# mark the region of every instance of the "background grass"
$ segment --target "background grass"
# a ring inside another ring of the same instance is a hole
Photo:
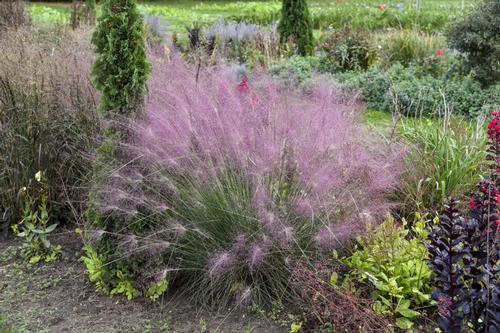
[[[240,19],[253,21],[257,23],[268,23],[278,20],[281,0],[232,1],[228,0],[211,0],[207,1],[193,0],[157,0],[155,1],[138,1],[146,13],[162,16],[169,22],[172,30],[179,32],[185,31],[185,27],[195,22],[209,24],[221,19]],[[393,12],[397,11],[398,4],[403,3],[405,13],[415,12],[417,0],[317,0],[308,2],[314,17],[326,15],[331,16],[330,20],[326,20],[327,24],[340,25],[351,24],[355,26],[360,25],[369,29],[383,27],[387,24],[394,25],[394,23],[383,23],[379,16],[382,13],[378,7],[382,2]],[[435,20],[430,23],[428,17],[422,29],[431,30],[436,26],[444,26],[447,18],[462,15],[461,0],[421,0],[421,17],[433,16]],[[34,22],[54,21],[62,23],[63,19],[55,12],[44,13],[43,7],[56,10],[68,17],[71,6],[70,2],[61,2],[33,1]],[[464,10],[466,11],[473,7],[475,0],[464,0]],[[319,22],[326,21],[324,16],[315,21],[317,29]]]

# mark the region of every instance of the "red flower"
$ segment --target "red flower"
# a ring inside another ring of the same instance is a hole
[[[379,9],[381,10],[385,10],[386,8],[386,4],[382,3],[381,2],[378,6]]]
[[[444,55],[445,51],[441,49],[439,49],[435,51],[436,55],[441,55],[439,56]]]
[[[487,132],[490,139],[495,142],[500,142],[500,121],[499,112],[493,112],[492,114],[494,118],[491,121],[488,126],[488,130]]]
[[[473,209],[471,210],[478,208],[478,206],[474,199],[470,199],[469,204],[470,209]]]
[[[240,83],[238,84],[237,88],[239,92],[245,95],[246,95],[251,92],[251,88],[248,81],[247,77],[244,77]]]

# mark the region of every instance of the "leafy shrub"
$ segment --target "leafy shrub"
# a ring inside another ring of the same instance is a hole
[[[384,72],[377,68],[371,68],[365,72],[359,72],[336,74],[335,78],[346,87],[347,91],[359,91],[368,107],[376,110],[415,116],[424,115],[443,115],[451,110],[455,114],[473,117],[479,115],[483,115],[497,108],[500,104],[500,85],[493,86],[485,90],[471,77],[440,77],[436,78],[430,75],[418,73],[419,67],[404,68],[401,64],[397,64]]]
[[[29,24],[30,20],[29,14],[27,12],[26,7],[26,3],[22,0],[6,0],[1,2],[0,3],[0,29],[21,27]]]
[[[414,238],[408,239],[410,232],[406,227],[406,223],[403,219],[403,226],[397,226],[391,216],[375,230],[366,232],[368,236],[360,240],[361,249],[357,250],[353,255],[346,260],[347,265],[355,270],[349,278],[356,276],[360,282],[366,281],[376,290],[377,300],[374,306],[375,311],[383,315],[396,316],[396,325],[402,329],[410,329],[413,325],[412,320],[421,314],[413,309],[429,304],[431,297],[430,293],[431,289],[429,282],[431,271],[426,262],[428,255],[424,242],[427,236],[424,219],[418,217],[411,230]]]
[[[496,1],[483,0],[467,17],[451,26],[447,34],[447,36],[450,47],[459,50],[463,55],[463,63],[466,70],[473,70],[477,79],[481,81],[483,85],[491,85],[499,82],[500,78],[500,39],[500,3]]]
[[[293,263],[301,258],[318,256],[356,234],[366,219],[375,219],[387,210],[385,192],[394,185],[398,172],[398,159],[389,149],[371,140],[354,118],[357,107],[350,98],[340,96],[329,85],[319,85],[309,96],[294,92],[281,92],[263,76],[239,84],[220,71],[204,72],[197,77],[179,58],[167,63],[158,60],[150,87],[151,92],[145,119],[129,126],[135,137],[118,149],[130,154],[131,162],[123,161],[123,166],[110,173],[100,192],[97,210],[110,218],[90,221],[89,230],[102,230],[102,236],[95,248],[108,264],[113,276],[119,270],[132,281],[135,288],[142,291],[151,285],[151,278],[166,270],[168,281],[186,288],[196,301],[222,305],[234,298],[240,303],[270,304],[272,300],[292,294],[289,278]],[[166,78],[175,78],[166,90],[164,84]]]
[[[53,41],[50,33],[31,29],[14,31],[1,35],[0,43],[9,50],[0,57],[0,186],[0,214],[7,210],[11,212],[10,223],[21,221],[23,203],[19,194],[21,189],[31,182],[37,172],[43,170],[49,187],[48,192],[48,213],[51,220],[63,222],[69,218],[70,212],[67,205],[69,199],[78,211],[81,207],[81,182],[85,180],[89,169],[89,161],[87,153],[94,145],[99,133],[99,123],[95,110],[96,93],[89,81],[88,72],[93,55],[89,43],[66,35],[59,35]]]
[[[333,70],[344,70],[367,69],[374,59],[375,52],[371,44],[368,33],[360,30],[352,30],[348,28],[347,28],[329,33],[327,38],[319,47],[325,54],[326,60]]]
[[[291,40],[297,45],[298,53],[303,56],[311,55],[314,49],[314,43],[311,18],[306,0],[282,0],[281,18],[278,26],[278,30],[282,41],[287,41]]]
[[[311,56],[307,57],[293,56],[272,66],[270,70],[270,73],[277,82],[283,87],[294,88],[302,85],[309,80],[313,78],[313,75],[320,66],[320,58]]]
[[[400,130],[401,136],[410,143],[410,150],[407,156],[407,169],[398,186],[396,193],[400,213],[406,216],[414,212],[438,212],[447,199],[451,196],[456,196],[471,192],[484,171],[487,142],[486,137],[481,128],[482,122],[471,125],[463,121],[454,122],[447,119],[433,121],[421,119],[404,121]]]

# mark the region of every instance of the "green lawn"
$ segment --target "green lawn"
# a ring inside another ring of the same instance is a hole
[[[462,14],[461,6],[462,0],[421,0],[421,9],[418,13],[415,9],[416,0],[315,0],[309,2],[314,23],[317,28],[325,28],[331,25],[346,26],[358,26],[370,29],[377,29],[389,26],[413,27],[418,23],[425,30],[431,30],[435,27],[443,26],[450,17]],[[268,24],[278,20],[280,14],[281,0],[273,0],[239,1],[221,0],[203,1],[199,0],[158,0],[154,1],[138,1],[143,11],[148,14],[164,17],[169,23],[174,31],[185,31],[185,27],[195,22],[203,24],[209,24],[221,19],[243,20],[261,24]],[[63,23],[69,19],[70,2],[33,2],[32,11],[35,22],[45,22],[49,21]],[[464,0],[465,10],[473,6],[474,0]],[[385,4],[385,10],[378,8],[381,3]],[[398,7],[401,3],[404,7]]]

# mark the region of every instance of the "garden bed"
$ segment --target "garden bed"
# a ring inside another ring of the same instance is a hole
[[[28,267],[19,253],[20,242],[13,240],[0,244],[0,333],[49,332],[111,333],[116,332],[201,332],[254,332],[271,333],[288,332],[273,321],[239,309],[228,309],[217,313],[197,309],[180,295],[170,295],[153,304],[149,301],[141,299],[130,301],[120,297],[112,298],[96,293],[95,288],[88,280],[84,267],[80,261],[82,244],[78,236],[71,230],[61,231],[52,242],[62,245],[63,251],[61,259],[52,264]]]

